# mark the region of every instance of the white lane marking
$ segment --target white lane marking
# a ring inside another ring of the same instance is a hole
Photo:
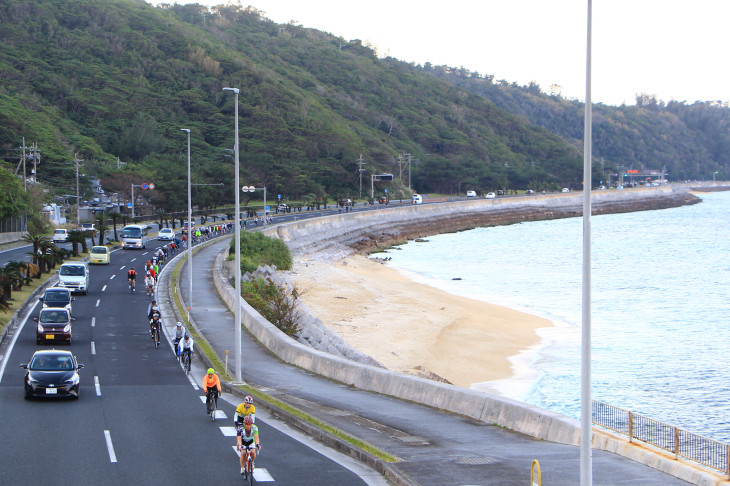
[[[131,260],[129,261],[132,262],[136,261],[137,258],[136,257]]]
[[[99,380],[98,376],[94,376],[94,380],[96,392],[97,397],[102,395],[101,392]]]
[[[104,285],[102,289],[102,293],[103,292],[106,290],[107,286],[108,285]]]
[[[218,428],[220,429],[222,434],[226,437],[235,437],[237,433],[235,427],[231,426],[222,426]]]
[[[11,354],[15,344],[28,318],[34,311],[39,302],[40,301],[36,301],[33,305],[30,310],[26,316],[15,331],[12,338],[11,342],[5,355],[0,366],[0,381],[2,380],[7,362]]]
[[[91,327],[95,327],[95,317],[92,317],[91,326]]]
[[[187,377],[194,389],[194,390],[198,391],[199,389],[199,387],[192,376],[191,375],[187,375]]]
[[[199,396],[199,397],[201,401],[201,402],[205,404],[206,402],[206,397],[204,396]]]
[[[100,299],[98,299],[96,303],[96,307],[99,307],[100,303]]]
[[[94,355],[96,354],[95,343],[94,341],[91,341],[91,354]]]
[[[116,454],[115,453],[111,438],[110,431],[105,429],[104,433],[107,446],[110,460],[110,462],[115,463],[117,462]],[[254,477],[255,479],[255,474]]]
[[[110,278],[110,280],[115,278],[116,276],[116,274],[112,274]]]
[[[127,266],[122,265],[124,266],[120,267],[120,270],[126,269],[124,268]]]
[[[218,419],[227,419],[227,416],[223,410],[216,410],[215,413],[215,418]]]
[[[256,468],[255,466],[254,470],[253,475],[256,482],[274,482],[275,480],[271,475],[266,468]],[[240,457],[240,452],[238,451],[237,446],[232,446],[233,449],[237,456]]]

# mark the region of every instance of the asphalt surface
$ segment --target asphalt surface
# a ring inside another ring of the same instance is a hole
[[[36,346],[35,323],[28,318],[22,327],[10,331],[0,350],[6,367],[0,370],[0,405],[3,417],[0,428],[4,440],[0,441],[0,484],[60,485],[99,484],[113,485],[144,484],[228,484],[242,482],[234,449],[235,437],[229,436],[235,405],[219,400],[219,420],[212,422],[201,399],[203,393],[194,382],[202,379],[204,372],[197,367],[192,374],[198,380],[190,380],[178,365],[168,343],[154,349],[145,316],[149,299],[143,292],[129,293],[126,280],[127,268],[133,264],[139,273],[150,255],[146,251],[120,250],[112,253],[111,266],[91,266],[91,285],[87,296],[77,295],[73,305],[72,342],[70,346],[59,344],[59,348],[70,349],[85,366],[81,373],[80,400],[25,400],[22,385],[25,371],[19,368],[19,363],[27,363],[34,351],[52,346]],[[282,424],[267,421],[265,413],[256,420],[261,435],[262,453],[256,464],[256,480],[291,485],[320,484],[324,485],[367,484],[360,477],[334,460],[319,453],[320,446],[305,438],[294,439],[281,432]],[[35,316],[39,311],[39,303],[28,315]]]
[[[580,447],[546,442],[460,416],[392,398],[355,389],[283,363],[260,345],[244,328],[242,339],[244,381],[396,456],[403,460],[393,466],[410,477],[418,484],[461,485],[530,485],[530,465],[535,458],[541,463],[542,485],[580,485]],[[194,278],[192,315],[206,339],[221,357],[226,350],[232,350],[234,318],[217,294],[212,281],[212,272],[215,256],[229,243],[230,237],[199,250],[193,257]],[[593,467],[593,485],[685,485],[689,483],[612,453],[594,450],[592,455]],[[188,270],[186,264],[181,274],[183,299],[188,299]]]

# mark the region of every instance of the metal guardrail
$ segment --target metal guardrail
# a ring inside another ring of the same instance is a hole
[[[592,422],[597,425],[627,436],[630,443],[635,439],[649,444],[674,454],[676,458],[682,457],[724,473],[730,480],[730,445],[719,442],[714,440],[650,418],[645,416],[598,401],[592,401]]]

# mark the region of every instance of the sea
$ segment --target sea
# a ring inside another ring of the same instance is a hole
[[[593,216],[591,220],[591,398],[730,444],[730,260],[730,192],[699,193],[701,204],[660,210]],[[484,228],[433,236],[388,250],[389,265],[411,279],[456,294],[546,317],[553,325],[538,330],[539,344],[510,358],[515,376],[500,381],[472,384],[472,388],[488,391],[580,419],[583,219],[579,217]]]

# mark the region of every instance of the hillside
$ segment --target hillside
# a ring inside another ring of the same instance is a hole
[[[43,0],[31,3],[19,0],[5,0],[0,7],[0,137],[6,168],[16,170],[22,137],[42,150],[37,179],[57,193],[75,188],[74,153],[83,161],[83,174],[103,177],[105,187],[128,196],[130,183],[155,181],[158,206],[171,211],[184,206],[186,139],[180,128],[191,128],[194,183],[226,183],[225,189],[196,187],[196,204],[211,206],[232,201],[232,161],[222,149],[233,148],[233,96],[221,90],[228,85],[241,88],[240,109],[242,183],[266,184],[271,192],[298,199],[308,194],[357,195],[357,160],[362,153],[368,174],[399,171],[395,161],[399,153],[409,153],[421,161],[412,167],[414,186],[421,191],[457,191],[574,183],[580,179],[580,153],[557,136],[499,108],[483,98],[421,73],[412,66],[393,59],[382,60],[358,41],[347,41],[301,26],[275,24],[251,9],[224,7],[212,10],[197,5],[153,7],[140,0]]]

